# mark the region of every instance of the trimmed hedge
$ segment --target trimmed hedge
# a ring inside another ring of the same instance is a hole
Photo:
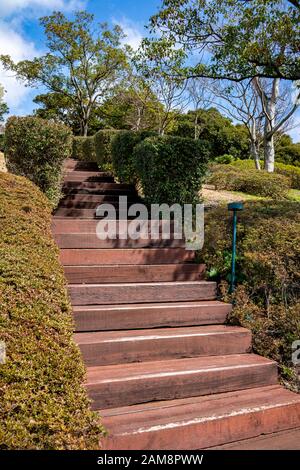
[[[287,165],[283,163],[276,163],[275,166],[275,172],[282,175],[289,177],[291,181],[291,187],[294,189],[299,189],[300,191],[300,167],[298,167],[291,165]]]
[[[274,199],[281,199],[286,197],[291,185],[290,179],[285,176],[273,173],[273,175],[264,171],[260,171],[248,169],[245,170],[239,167],[235,167],[230,165],[210,165],[211,175],[207,178],[206,182],[213,185],[220,190],[239,191],[258,196],[266,197]]]
[[[111,129],[105,129],[97,132],[94,137],[95,141],[96,160],[100,168],[106,170],[110,170],[112,167],[112,156],[111,145],[114,137],[118,134],[119,130]]]
[[[85,371],[80,353],[72,338],[73,334],[73,325],[72,314],[66,290],[64,275],[58,259],[58,249],[51,236],[51,210],[48,200],[31,182],[21,177],[0,173],[0,339],[6,343],[7,360],[0,368],[1,410],[0,449],[96,449],[102,432],[97,415],[90,411],[88,398],[82,385]]]
[[[6,125],[5,140],[5,153],[8,170],[15,174],[28,177],[32,181],[45,193],[54,206],[57,205],[61,192],[61,183],[64,160],[71,156],[72,146],[72,134],[70,129],[63,124],[50,121],[35,117],[10,117]]]
[[[284,379],[293,379],[294,375],[291,360],[292,342],[300,338],[300,203],[283,201],[279,202],[269,201],[270,202],[245,202],[245,210],[239,214],[237,253],[237,273],[238,287],[232,300],[228,295],[228,283],[230,275],[232,219],[228,214],[227,208],[221,207],[207,211],[205,219],[206,226],[204,248],[199,254],[199,261],[206,263],[210,279],[221,281],[221,290],[226,301],[234,300],[235,306],[229,321],[234,324],[239,324],[252,330],[254,351],[279,362]]]
[[[134,147],[143,140],[156,134],[154,132],[146,131],[137,132],[129,131],[120,131],[113,139],[111,144],[112,160],[114,172],[118,178],[120,182],[124,182],[134,184],[136,184],[138,180],[133,155]]]
[[[291,179],[291,187],[294,189],[300,189],[300,167],[298,166],[290,165],[279,162],[275,162],[275,173],[284,175]],[[254,164],[253,160],[238,160],[234,162],[233,161],[232,165],[239,168],[246,169],[254,169]],[[264,163],[261,161],[262,168]]]
[[[137,173],[142,186],[145,198],[150,203],[163,203],[170,204],[177,203],[182,204],[189,203],[193,204],[199,202],[199,192],[206,172],[209,155],[208,147],[204,141],[196,141],[192,139],[177,137],[166,136],[162,137],[151,137],[138,144],[134,149],[134,160]]]
[[[81,136],[73,136],[72,154],[72,158],[82,161],[92,162],[96,162],[96,153],[94,136],[83,137]]]

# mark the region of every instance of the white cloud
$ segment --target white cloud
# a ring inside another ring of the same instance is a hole
[[[0,15],[3,17],[20,12],[20,11],[25,9],[29,11],[56,10],[70,11],[84,8],[86,6],[87,0],[0,0]]]
[[[37,18],[43,14],[54,10],[58,10],[68,12],[85,8],[88,0],[0,0],[0,30],[0,54],[10,55],[14,61],[18,61],[26,59],[31,59],[36,56],[40,55],[42,51],[38,51],[33,41],[29,41],[23,36],[22,29],[22,24],[25,19],[31,18]],[[6,93],[4,98],[13,114],[22,114],[27,112],[31,112],[33,106],[31,102],[32,97],[37,93],[16,79],[11,72],[4,71],[0,65],[0,83],[4,86]]]
[[[30,59],[39,54],[33,42],[29,42],[24,39],[21,34],[12,29],[10,25],[2,22],[0,22],[0,54],[7,54],[11,56],[14,61],[19,61],[25,59]],[[0,66],[0,82],[4,87],[7,92],[4,99],[8,103],[9,107],[14,109],[22,104],[31,91],[29,88],[27,88],[15,78],[11,72],[4,71]]]
[[[130,45],[134,50],[137,50],[140,44],[143,37],[142,29],[139,24],[138,24],[133,21],[128,19],[129,18],[122,17],[122,18],[118,20],[114,18],[113,21],[112,19],[113,24],[118,25],[122,28],[123,31],[126,36],[122,42],[124,44]]]

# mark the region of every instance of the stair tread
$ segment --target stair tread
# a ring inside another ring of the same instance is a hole
[[[125,311],[129,309],[132,310],[136,309],[137,310],[141,308],[150,310],[156,308],[167,309],[171,307],[176,307],[180,308],[185,307],[201,307],[205,306],[212,307],[217,307],[228,308],[232,306],[230,304],[215,300],[201,301],[170,302],[156,303],[151,303],[143,304],[145,303],[127,304],[101,305],[74,306],[72,311],[78,312],[82,311],[115,310],[123,310]]]
[[[285,389],[279,385],[270,385],[268,386],[253,388],[231,392],[220,393],[207,396],[201,396],[162,401],[151,402],[135,405],[101,410],[102,422],[110,431],[112,435],[140,434],[156,430],[190,425],[203,422],[222,420],[222,418],[251,413],[296,403],[300,405],[300,395],[296,394]],[[256,435],[260,435],[260,429],[256,426]]]
[[[180,375],[198,374],[207,371],[217,371],[235,368],[236,369],[244,367],[269,366],[276,363],[275,362],[254,354],[235,354],[224,356],[216,356],[176,359],[138,363],[121,364],[104,366],[93,366],[87,368],[87,377],[86,381],[87,385],[92,385],[109,383],[123,381],[137,380],[146,378],[175,376]]]
[[[268,434],[264,434],[260,436],[247,439],[240,440],[219,446],[207,448],[210,450],[276,450],[300,450],[300,427],[295,428]]]
[[[80,345],[98,343],[103,342],[107,343],[112,342],[121,341],[125,343],[134,340],[146,340],[170,338],[191,337],[197,336],[198,337],[212,335],[227,335],[240,333],[241,334],[250,335],[249,329],[235,326],[219,325],[213,325],[211,326],[206,326],[186,327],[151,329],[118,331],[102,332],[76,333],[74,336],[76,343]],[[123,345],[126,349],[126,344]]]
[[[170,281],[148,282],[143,282],[139,283],[133,282],[128,282],[124,283],[124,282],[116,284],[117,283],[102,283],[80,284],[71,284],[73,283],[68,284],[70,288],[80,288],[84,287],[88,289],[95,287],[101,287],[105,288],[112,287],[116,288],[120,287],[135,286],[138,288],[141,288],[145,286],[149,287],[152,286],[180,286],[184,285],[187,286],[194,286],[198,285],[200,286],[204,285],[205,286],[207,285],[212,286],[216,283],[209,281],[196,280],[198,281]]]

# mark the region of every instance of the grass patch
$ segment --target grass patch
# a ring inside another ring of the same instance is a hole
[[[300,202],[300,190],[295,189],[291,189],[288,193],[288,197],[291,201]]]
[[[68,299],[63,271],[58,259],[58,249],[51,236],[51,210],[49,201],[34,184],[23,177],[0,173],[0,340],[6,343],[7,360],[0,368],[1,412],[0,449],[96,449],[102,430],[96,414],[90,411],[88,398],[82,385],[85,371],[79,350],[72,338],[73,322],[70,304]]]

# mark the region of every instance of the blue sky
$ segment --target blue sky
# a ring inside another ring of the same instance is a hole
[[[0,54],[10,54],[15,61],[31,58],[41,54],[45,51],[44,37],[38,21],[39,17],[49,14],[54,10],[59,10],[71,15],[75,11],[79,9],[85,9],[95,14],[96,19],[100,22],[106,21],[110,23],[119,23],[127,36],[126,42],[136,48],[145,32],[144,27],[150,16],[156,12],[161,4],[161,0],[38,0],[0,0]],[[13,76],[0,68],[0,81],[4,86],[7,92],[5,98],[9,106],[11,114],[22,115],[31,113],[35,106],[32,100],[41,90],[27,88],[21,83],[17,82]],[[299,127],[289,131],[295,141],[300,141]],[[300,124],[300,111],[297,112],[296,121]]]

